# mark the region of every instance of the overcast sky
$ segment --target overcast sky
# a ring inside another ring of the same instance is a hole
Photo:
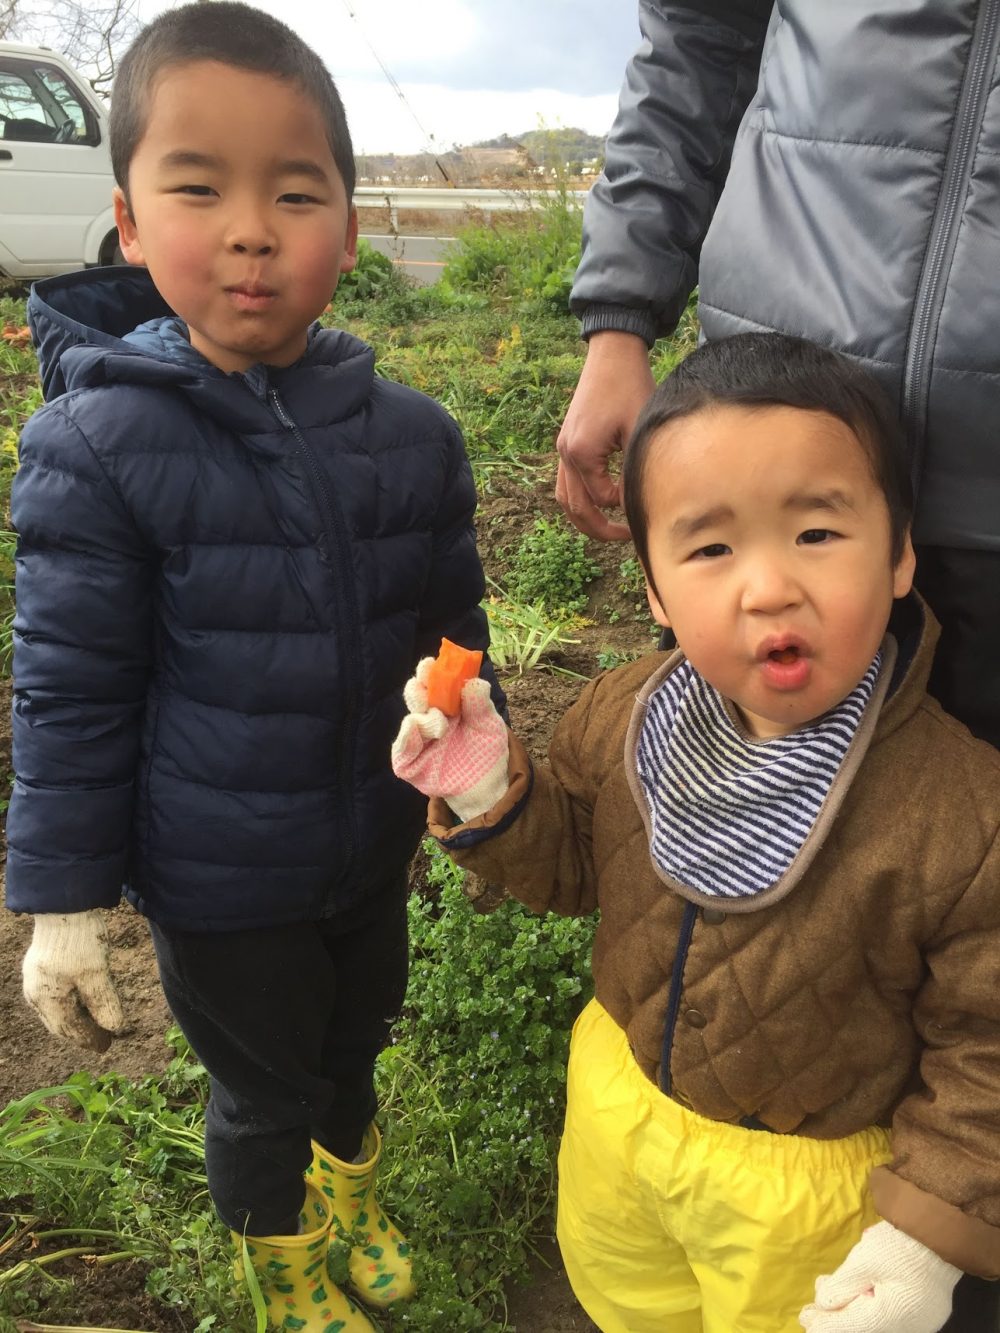
[[[285,21],[316,49],[333,73],[346,106],[356,152],[412,152],[431,147],[442,151],[455,145],[536,128],[540,117],[548,127],[576,126],[601,135],[611,126],[626,60],[638,44],[637,0],[411,0],[256,0],[260,7]],[[161,0],[139,0],[138,9],[144,22],[172,5]],[[372,47],[401,87],[412,111],[401,101],[380,68]]]

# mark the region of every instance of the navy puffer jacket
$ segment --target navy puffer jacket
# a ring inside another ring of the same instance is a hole
[[[420,656],[436,653],[442,634],[469,647],[487,647],[483,577],[473,538],[474,486],[458,428],[440,407],[416,392],[375,376],[372,349],[344,332],[312,329],[306,355],[292,367],[225,375],[194,353],[143,271],[105,268],[39,283],[29,305],[48,402],[25,427],[11,506],[19,536],[14,668],[14,788],[8,818],[7,906],[19,912],[70,912],[114,905],[122,895],[163,926],[212,931],[316,919],[350,908],[400,874],[423,828],[425,799],[391,774],[388,754],[404,710],[400,691]]]

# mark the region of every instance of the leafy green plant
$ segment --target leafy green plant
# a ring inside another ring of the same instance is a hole
[[[33,1248],[0,1272],[0,1317],[72,1314],[72,1284],[54,1271],[60,1259],[89,1256],[93,1264],[141,1263],[147,1269],[146,1289],[164,1305],[187,1311],[194,1333],[225,1329],[246,1333],[252,1328],[234,1286],[228,1246],[209,1200],[204,1173],[201,1123],[207,1090],[205,1071],[192,1060],[178,1035],[176,1055],[162,1078],[147,1078],[134,1083],[115,1074],[97,1077],[82,1072],[58,1088],[42,1089],[0,1110],[0,1170],[7,1198],[30,1200],[30,1211],[7,1204],[6,1240],[31,1240]]]
[[[636,660],[638,654],[630,650],[618,650],[611,647],[604,647],[596,653],[596,661],[599,671],[606,671],[613,670],[632,661]]]
[[[517,602],[541,604],[551,614],[566,616],[579,613],[586,607],[586,586],[601,573],[601,566],[587,554],[587,541],[584,535],[570,528],[564,521],[539,518],[521,540],[515,554],[509,579],[511,597]]]
[[[392,1324],[423,1330],[494,1330],[503,1327],[503,1277],[524,1272],[536,1238],[551,1233],[554,1186],[554,1147],[564,1111],[564,1074],[571,1023],[592,992],[589,959],[594,927],[591,919],[538,918],[511,901],[489,916],[472,911],[460,887],[465,875],[429,842],[428,894],[410,899],[411,968],[410,1001],[395,1043],[379,1061],[380,1093],[386,1120],[386,1188],[390,1208],[417,1244],[418,1298],[392,1318]]]
[[[628,596],[641,597],[645,592],[645,575],[641,564],[637,557],[631,556],[622,560],[619,565],[619,585],[622,592]]]
[[[548,616],[541,604],[529,605],[509,601],[499,588],[500,596],[492,596],[484,605],[490,632],[490,659],[499,670],[514,670],[521,672],[548,664],[543,660],[565,645],[573,645],[579,642],[567,633],[577,622],[573,618],[561,620]]]
[[[646,596],[646,579],[641,563],[635,556],[628,556],[619,563],[617,586],[619,592],[630,604],[635,619],[644,619],[649,617],[649,608]]]
[[[340,277],[337,287],[333,309],[324,322],[337,326],[345,316],[364,313],[370,304],[380,304],[396,318],[405,319],[411,309],[416,288],[414,281],[403,269],[364,238],[359,238],[355,268]]]
[[[582,212],[561,181],[555,190],[533,200],[525,196],[525,208],[514,213],[497,214],[490,225],[472,225],[460,230],[445,265],[441,280],[443,293],[478,291],[513,299],[533,299],[563,311],[567,308],[569,290],[580,256]]]

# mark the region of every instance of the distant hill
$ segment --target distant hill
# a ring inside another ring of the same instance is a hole
[[[574,127],[566,128],[561,127],[553,129],[530,130],[515,136],[502,135],[497,138],[470,145],[474,149],[521,149],[539,165],[547,166],[589,163],[596,159],[603,160],[605,139]]]
[[[598,173],[603,162],[604,139],[576,128],[530,130],[518,136],[505,135],[438,154],[359,154],[357,160],[359,184],[414,183],[440,184],[447,180],[455,185],[496,184],[535,179],[564,172],[569,176],[590,179]]]

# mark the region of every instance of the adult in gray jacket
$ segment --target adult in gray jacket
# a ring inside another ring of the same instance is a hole
[[[697,282],[701,325],[710,339],[754,328],[798,334],[856,357],[874,373],[898,404],[905,424],[917,494],[918,584],[946,629],[930,688],[973,731],[1000,747],[1000,6],[1000,0],[638,0],[642,45],[628,67],[604,171],[585,204],[583,255],[571,298],[589,345],[585,368],[559,438],[558,497],[577,527],[603,539],[629,535],[603,512],[619,499],[607,462],[624,444],[653,385],[647,348],[674,329]],[[989,1333],[1000,1328],[995,1291],[964,1278],[948,1328],[956,1333]]]
[[[628,535],[602,511],[618,501],[607,460],[623,445],[653,384],[647,352],[655,338],[672,332],[697,282],[701,325],[710,339],[754,328],[793,333],[858,357],[897,401],[906,426],[917,493],[918,584],[944,626],[946,649],[935,665],[932,691],[978,734],[1000,746],[1000,235],[1000,0],[691,0],[638,0],[643,43],[628,67],[604,171],[586,202],[583,255],[571,298],[589,344],[586,365],[559,438],[559,498],[577,527],[604,539]]]

